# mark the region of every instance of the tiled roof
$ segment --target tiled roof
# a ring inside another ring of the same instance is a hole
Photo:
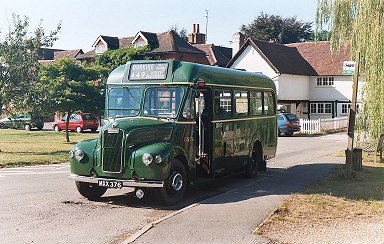
[[[38,53],[39,56],[39,60],[54,60],[54,53],[60,51],[65,51],[61,49],[42,48],[39,48]]]
[[[132,46],[132,42],[134,38],[135,37],[121,37],[123,38],[119,38],[119,48],[130,46]]]
[[[208,60],[210,65],[216,65],[222,67],[226,66],[226,65],[231,59],[232,53],[232,49],[230,48],[220,46],[216,46],[213,44],[191,44],[195,47],[206,53],[207,57]]]
[[[157,38],[158,40],[159,46],[151,51],[150,53],[158,53],[177,52],[190,53],[201,54],[205,54],[204,52],[191,45],[186,41],[183,39],[172,30],[166,32],[157,34]]]
[[[95,54],[95,49],[91,50],[83,54],[78,55],[77,58],[79,60],[86,60],[94,58]]]
[[[330,42],[325,41],[319,42],[313,42],[293,43],[284,45],[252,39],[248,39],[246,42],[228,64],[227,67],[230,67],[246,48],[250,45],[252,45],[273,69],[278,73],[298,75],[318,76],[325,75],[342,75],[343,61],[349,60],[349,52],[348,48],[343,48],[337,53],[332,53],[330,47]]]
[[[109,49],[115,49],[119,48],[119,39],[118,37],[108,36],[100,35],[98,39],[100,38],[104,40],[107,44]],[[96,44],[95,42],[94,45]]]
[[[334,53],[331,50],[330,42],[326,41],[321,41],[319,42],[313,42],[295,43],[285,45],[287,46],[296,48],[304,59],[313,67],[318,75],[341,75],[342,73],[343,61],[347,61],[350,60],[350,53],[348,48],[344,47]]]
[[[54,57],[55,61],[56,59],[65,57],[76,58],[80,55],[84,53],[82,50],[83,49],[75,49],[77,50],[72,50],[58,51],[54,52]]]

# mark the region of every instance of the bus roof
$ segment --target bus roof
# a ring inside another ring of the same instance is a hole
[[[240,87],[253,87],[266,88],[275,90],[275,85],[273,81],[265,75],[243,71],[231,69],[180,61],[170,60],[139,60],[134,61],[130,61],[125,64],[118,67],[112,71],[108,78],[107,84],[133,85],[136,84],[195,84],[199,81],[203,81],[208,86],[219,86],[233,88]]]

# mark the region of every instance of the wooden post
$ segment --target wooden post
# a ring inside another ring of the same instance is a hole
[[[355,71],[353,79],[353,85],[352,102],[351,106],[349,110],[348,136],[348,146],[346,152],[345,178],[350,178],[352,177],[353,159],[353,151],[354,133],[355,129],[356,111],[357,106],[356,105],[357,96],[358,88],[359,68],[360,56],[360,52],[357,52],[356,55]]]

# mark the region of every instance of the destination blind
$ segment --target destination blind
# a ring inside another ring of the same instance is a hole
[[[168,64],[169,63],[132,63],[130,67],[129,80],[165,80],[167,76]]]

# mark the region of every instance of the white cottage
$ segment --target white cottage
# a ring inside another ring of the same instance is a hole
[[[241,42],[241,34],[237,32],[234,36],[234,56],[227,66],[228,68],[241,69],[251,72],[263,73],[272,79],[276,84],[278,95],[278,104],[286,107],[288,111],[295,114],[300,118],[308,118],[312,119],[323,118],[330,118],[347,116],[352,96],[352,75],[342,75],[343,61],[350,60],[349,49],[345,48],[341,49],[338,53],[331,53],[330,42],[310,42],[287,44],[285,45],[252,39],[248,39],[243,45]]]

